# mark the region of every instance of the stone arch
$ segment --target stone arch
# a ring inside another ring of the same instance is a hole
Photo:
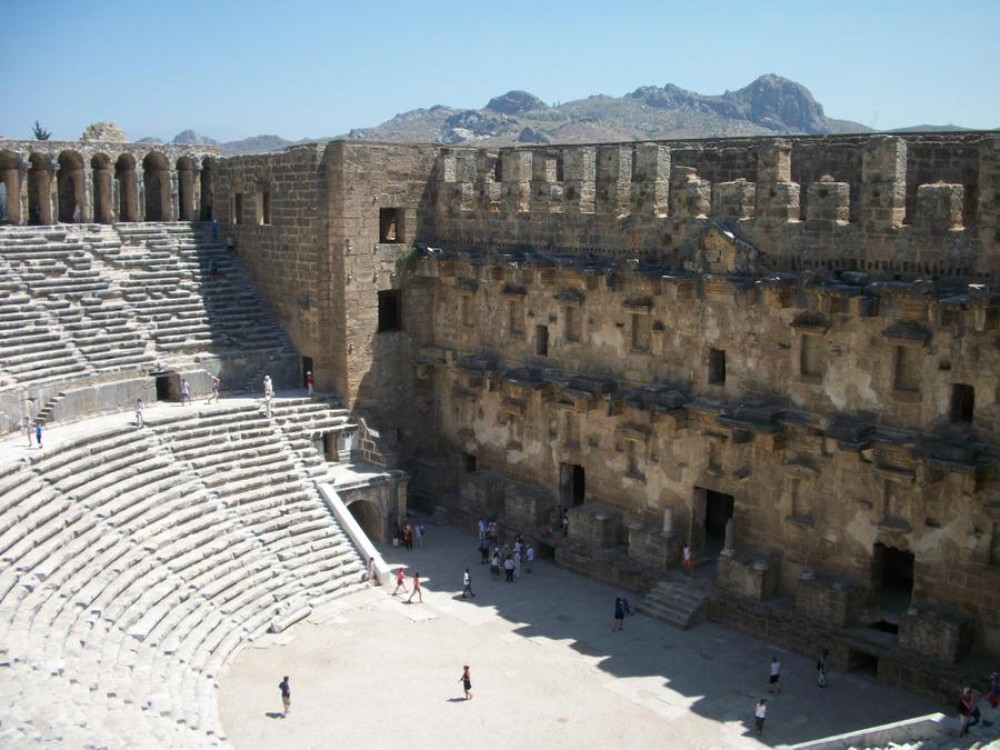
[[[145,194],[145,221],[169,221],[171,216],[170,205],[170,172],[168,160],[161,152],[151,152],[143,159],[143,182]]]
[[[182,221],[195,221],[195,195],[197,164],[191,157],[185,157],[178,158],[176,165],[178,180],[178,218]]]
[[[90,163],[92,171],[93,193],[93,221],[104,224],[109,224],[113,222],[114,216],[113,186],[114,182],[111,159],[107,154],[99,153],[93,156]]]
[[[118,183],[119,198],[118,203],[118,220],[124,222],[134,222],[139,220],[138,205],[138,183],[135,158],[129,153],[120,155],[115,164],[115,178]]]
[[[383,542],[387,542],[384,515],[378,503],[367,498],[359,497],[346,504],[349,511],[369,538]]]
[[[58,206],[58,221],[62,223],[80,223],[86,220],[86,198],[84,160],[80,153],[72,150],[64,150],[58,156],[57,186]]]
[[[29,225],[44,225],[53,223],[51,187],[52,165],[47,154],[35,152],[29,156],[28,187]]]
[[[214,198],[214,183],[215,161],[212,157],[204,157],[202,160],[200,176],[200,218],[204,221],[208,221],[215,218],[213,202]]]
[[[20,184],[19,173],[21,162],[19,155],[9,150],[0,150],[0,223],[18,224],[22,223],[20,196]]]

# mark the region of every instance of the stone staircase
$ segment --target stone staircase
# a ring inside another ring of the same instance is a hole
[[[702,617],[707,594],[690,581],[659,581],[636,606],[637,610],[655,617],[683,630],[697,623]]]

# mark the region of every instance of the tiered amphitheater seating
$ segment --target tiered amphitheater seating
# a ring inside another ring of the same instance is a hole
[[[4,303],[0,321],[0,378],[7,387],[52,380],[69,380],[118,371],[150,372],[170,365],[177,357],[205,352],[268,350],[289,352],[288,340],[235,257],[198,225],[179,223],[114,225],[62,225],[54,227],[0,227],[0,298]]]
[[[333,519],[308,476],[315,471],[316,452],[303,439],[346,424],[344,416],[306,400],[277,401],[270,421],[257,405],[181,408],[141,429],[115,428],[95,434],[71,448],[0,464],[0,704],[4,709],[0,746],[61,748],[106,747],[196,748],[226,746],[217,710],[218,675],[239,648],[267,630],[272,618],[303,607],[314,607],[361,588],[362,560]]]

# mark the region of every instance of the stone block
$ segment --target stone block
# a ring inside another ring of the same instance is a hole
[[[746,554],[723,554],[718,557],[717,585],[728,593],[757,600],[763,600],[771,597],[776,592],[778,585],[779,566],[776,561],[764,555]]]
[[[569,511],[569,533],[575,542],[588,544],[595,548],[606,548],[614,546],[620,543],[622,534],[622,517],[620,512],[612,507],[601,503],[594,502],[579,506]]]
[[[899,625],[898,642],[901,647],[950,663],[957,663],[971,648],[973,640],[972,618],[960,612],[941,607],[922,607],[918,609],[913,609],[901,618]]]
[[[863,589],[854,582],[843,578],[819,573],[807,572],[800,575],[795,593],[795,607],[798,614],[823,624],[839,628],[846,627],[855,621],[860,607]]]

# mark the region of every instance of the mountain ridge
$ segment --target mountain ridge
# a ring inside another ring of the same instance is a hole
[[[527,91],[513,90],[492,98],[481,109],[461,109],[438,104],[401,113],[374,127],[355,128],[342,135],[291,141],[276,135],[262,135],[221,144],[187,129],[174,139],[174,143],[207,143],[218,146],[225,156],[280,150],[295,144],[336,139],[425,143],[487,147],[498,147],[522,144],[564,144],[775,135],[867,133],[875,130],[856,122],[827,117],[822,106],[804,85],[774,74],[764,74],[742,88],[717,95],[702,95],[669,83],[661,87],[646,85],[619,97],[598,94],[551,106]],[[961,130],[955,125],[936,127],[927,125],[898,129],[891,132],[913,132],[919,130]]]

